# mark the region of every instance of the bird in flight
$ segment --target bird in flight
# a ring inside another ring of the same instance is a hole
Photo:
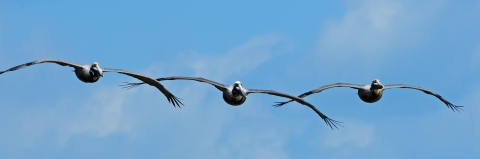
[[[171,93],[165,88],[157,81],[153,78],[143,75],[119,69],[115,69],[101,68],[98,62],[94,62],[90,65],[86,64],[77,64],[60,60],[52,59],[42,59],[16,66],[6,70],[0,72],[0,75],[6,72],[15,71],[32,65],[44,63],[54,63],[62,66],[66,66],[73,67],[76,75],[79,80],[86,83],[94,83],[100,79],[100,77],[104,77],[104,72],[115,72],[133,77],[155,87],[163,93],[166,97],[168,101],[174,105],[174,107],[178,106],[183,105],[178,97],[175,96]]]
[[[233,106],[238,106],[244,103],[250,93],[259,93],[268,94],[281,97],[288,98],[301,104],[307,106],[316,112],[325,122],[330,128],[334,127],[338,129],[338,126],[342,126],[341,122],[331,119],[318,110],[318,109],[311,104],[301,98],[291,95],[275,91],[270,90],[248,89],[244,87],[241,82],[237,81],[232,85],[226,85],[210,80],[199,77],[174,76],[173,76],[171,77],[159,78],[155,79],[158,81],[171,80],[191,80],[211,84],[223,93],[223,98],[225,102]],[[126,83],[125,85],[121,85],[128,89],[136,87],[145,83]]]
[[[454,111],[462,110],[462,106],[458,106],[454,105],[448,101],[438,94],[430,90],[420,87],[416,86],[412,86],[404,84],[399,84],[385,85],[381,84],[379,79],[374,79],[371,84],[359,85],[355,84],[343,83],[338,83],[327,85],[322,86],[316,89],[309,91],[298,96],[298,97],[303,98],[312,94],[320,92],[324,90],[336,87],[349,87],[358,90],[358,95],[362,101],[369,103],[374,103],[381,99],[384,90],[395,88],[406,88],[419,90],[424,92],[424,93],[432,95],[436,97],[444,103],[451,109]],[[280,107],[294,100],[283,102],[277,102],[275,106]]]

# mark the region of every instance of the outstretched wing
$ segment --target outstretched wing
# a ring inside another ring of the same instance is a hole
[[[170,103],[172,103],[176,108],[176,106],[180,107],[180,104],[183,105],[178,97],[175,96],[171,93],[162,85],[153,78],[143,75],[118,69],[114,69],[102,68],[103,70],[103,72],[115,72],[127,75],[133,77],[142,81],[143,82],[155,87],[161,91],[166,97]]]
[[[385,85],[383,89],[401,88],[407,88],[419,90],[424,92],[424,93],[432,95],[436,97],[446,104],[448,107],[454,111],[464,110],[460,107],[464,107],[462,106],[458,106],[454,105],[448,101],[438,94],[432,91],[421,87],[413,86],[402,84],[394,84],[392,85]]]
[[[77,67],[83,67],[83,65],[76,64],[68,62],[62,61],[63,60],[46,59],[42,59],[35,61],[31,62],[16,66],[7,70],[3,71],[0,72],[0,74],[2,74],[6,72],[13,71],[27,67],[33,65],[43,63],[54,63],[58,64],[62,66],[68,66],[76,68]]]
[[[200,77],[196,77],[178,76],[173,76],[169,77],[159,78],[155,79],[158,81],[171,80],[192,80],[200,82],[202,82],[210,84],[214,86],[221,91],[223,91],[228,88],[227,87],[227,86],[211,80],[205,79]],[[124,85],[121,85],[128,89],[136,87],[145,83],[128,83]]]
[[[337,128],[338,130],[337,124],[338,126],[342,126],[341,123],[343,123],[329,118],[318,110],[314,106],[303,99],[295,96],[279,92],[275,91],[267,90],[248,89],[246,94],[253,93],[263,93],[278,96],[288,98],[301,104],[305,105],[309,107],[317,113],[326,123],[329,126],[333,129],[333,127]]]
[[[312,94],[321,92],[322,91],[330,88],[339,87],[348,87],[356,89],[362,89],[365,87],[361,85],[360,85],[344,83],[334,83],[336,84],[331,84],[322,86],[316,89],[309,91],[298,96],[299,98],[303,98]],[[295,100],[290,100],[286,102],[276,102],[277,104],[273,105],[277,107],[283,106],[283,105],[291,102]]]

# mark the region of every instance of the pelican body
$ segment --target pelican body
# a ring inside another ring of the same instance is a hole
[[[312,94],[317,93],[330,88],[339,87],[349,87],[358,90],[358,95],[362,101],[369,103],[374,103],[381,99],[384,90],[395,88],[405,88],[414,89],[422,91],[427,94],[433,95],[443,102],[451,109],[454,111],[460,111],[462,106],[458,106],[454,105],[448,101],[438,94],[430,90],[421,87],[413,86],[402,84],[384,85],[380,83],[380,80],[374,79],[371,84],[361,85],[352,84],[344,83],[338,83],[322,86],[316,89],[302,94],[298,97],[302,98],[308,96]],[[292,100],[285,102],[277,102],[276,106],[278,107],[293,101]]]
[[[7,70],[0,72],[0,75],[6,72],[13,71],[27,67],[35,64],[46,63],[55,63],[62,66],[66,66],[73,67],[75,74],[80,81],[87,83],[93,83],[97,82],[100,78],[104,76],[104,72],[115,72],[133,77],[155,87],[161,91],[167,98],[169,102],[173,104],[175,107],[178,106],[183,105],[178,98],[171,93],[158,82],[153,78],[143,75],[123,70],[119,69],[115,69],[101,68],[98,62],[93,62],[92,65],[81,64],[77,64],[64,61],[60,60],[50,59],[42,59],[35,61],[16,66]]]
[[[74,71],[78,79],[86,83],[93,83],[99,80],[99,78],[104,76],[102,68],[101,69],[98,63],[99,62],[94,62],[90,65],[82,64],[76,64],[59,60],[49,59],[43,59],[35,61],[16,66],[7,70],[3,71],[0,72],[0,74],[2,74],[6,72],[13,71],[27,67],[35,64],[46,63],[54,63],[58,64],[62,66],[69,66],[74,68]]]
[[[170,77],[160,78],[155,79],[158,81],[171,80],[192,80],[196,81],[210,84],[217,88],[218,90],[222,91],[222,95],[225,102],[233,106],[238,106],[242,104],[246,101],[248,94],[253,93],[261,93],[273,95],[288,98],[301,104],[307,106],[316,112],[326,123],[329,126],[333,129],[333,127],[338,128],[337,125],[341,126],[339,122],[329,118],[318,110],[311,104],[307,102],[301,98],[291,95],[275,91],[269,90],[247,89],[243,87],[241,82],[237,81],[232,85],[224,85],[214,81],[209,80],[199,77],[174,76]],[[136,87],[144,83],[128,83],[122,86],[129,89]]]
[[[363,89],[358,89],[358,95],[362,101],[369,103],[373,103],[376,102],[381,99],[383,92],[383,86],[378,79],[375,79],[372,83],[371,85],[365,85],[364,84]]]
[[[239,106],[245,102],[247,98],[247,95],[244,96],[242,93],[241,89],[243,89],[240,82],[238,81],[237,80],[233,86],[227,86],[225,91],[222,91],[222,96],[225,102],[233,106]]]
[[[75,69],[74,71],[78,79],[86,83],[93,83],[99,80],[100,78],[104,76],[103,71],[97,62],[93,62],[92,65],[80,65],[83,67],[74,67]]]

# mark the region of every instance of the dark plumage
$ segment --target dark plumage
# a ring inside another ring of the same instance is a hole
[[[13,71],[27,67],[33,65],[43,63],[54,63],[58,64],[62,66],[69,66],[74,68],[74,71],[78,79],[86,83],[93,83],[99,80],[99,78],[104,76],[103,72],[115,72],[127,75],[133,77],[151,85],[156,87],[158,89],[167,97],[168,101],[176,107],[177,106],[183,105],[178,98],[171,93],[166,89],[158,82],[153,78],[139,74],[118,69],[102,69],[97,62],[93,62],[92,65],[78,64],[67,62],[61,60],[47,59],[41,59],[36,61],[31,62],[14,67],[4,71],[1,71],[0,74],[2,74],[6,72]]]
[[[436,97],[446,104],[448,107],[454,111],[460,111],[462,106],[458,106],[454,105],[439,95],[434,92],[424,88],[420,87],[401,84],[386,85],[382,85],[378,79],[374,79],[371,84],[361,85],[352,84],[344,83],[338,83],[322,86],[318,88],[302,94],[298,97],[302,98],[308,96],[312,94],[317,93],[330,88],[339,87],[348,87],[353,88],[358,90],[358,94],[361,100],[365,101],[363,102],[373,103],[379,100],[382,96],[383,90],[395,88],[406,88],[419,90]],[[278,107],[293,101],[292,100],[285,102],[277,102],[276,106]]]
[[[269,90],[247,89],[243,87],[239,81],[235,82],[234,85],[224,85],[214,81],[209,80],[199,77],[172,76],[172,77],[159,78],[155,79],[158,81],[169,80],[192,80],[206,83],[210,84],[214,86],[223,93],[223,98],[225,102],[231,105],[236,106],[243,104],[246,100],[248,94],[253,93],[261,93],[273,95],[288,98],[301,104],[307,106],[316,112],[326,123],[328,125],[333,129],[333,127],[338,128],[337,125],[341,126],[341,122],[336,121],[329,118],[318,110],[311,104],[302,99],[295,96],[275,91]],[[144,83],[128,83],[122,86],[129,89],[140,85]]]
[[[6,72],[13,71],[27,67],[32,65],[44,63],[54,63],[58,64],[62,66],[67,66],[72,67],[75,69],[74,71],[78,79],[86,83],[93,83],[99,80],[99,78],[104,75],[103,74],[102,70],[97,62],[93,62],[92,65],[80,64],[76,64],[60,60],[48,59],[41,59],[39,60],[20,65],[14,67],[4,71],[1,71],[0,74],[2,74]]]

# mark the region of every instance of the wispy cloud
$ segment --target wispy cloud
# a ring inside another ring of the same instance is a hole
[[[465,90],[469,95],[465,96],[463,100],[456,102],[465,106],[463,111],[459,113],[452,112],[443,105],[438,105],[445,108],[440,111],[427,114],[423,117],[419,118],[406,118],[402,120],[402,124],[396,124],[393,126],[380,126],[378,127],[389,131],[383,132],[389,135],[379,136],[377,141],[388,143],[397,143],[394,145],[389,145],[398,153],[400,153],[407,157],[412,156],[427,156],[435,158],[441,157],[452,158],[458,157],[461,158],[469,158],[473,156],[480,156],[479,152],[480,148],[477,144],[480,140],[480,126],[474,123],[480,122],[480,117],[476,114],[480,113],[480,108],[475,105],[480,101],[478,97],[480,94],[478,83],[472,85],[471,90]],[[412,153],[408,155],[402,153]]]
[[[325,28],[320,33],[320,37],[318,41],[318,49],[317,54],[325,59],[335,59],[332,65],[339,65],[343,62],[351,62],[362,67],[362,63],[368,67],[372,68],[364,63],[379,63],[391,53],[393,48],[402,48],[416,45],[421,40],[428,25],[432,18],[436,16],[445,5],[445,1],[427,1],[429,2],[405,1],[375,0],[369,0],[365,1],[347,1],[347,11],[339,20],[335,19],[330,21],[325,24]]]
[[[130,90],[122,90],[115,84],[111,84],[97,88],[90,94],[76,96],[79,98],[62,99],[56,103],[57,107],[74,101],[74,109],[60,111],[50,110],[45,113],[39,112],[27,114],[24,122],[25,134],[31,134],[32,138],[28,141],[33,145],[40,139],[45,138],[45,133],[56,132],[57,146],[66,147],[74,142],[71,138],[107,138],[119,133],[131,142],[149,142],[149,138],[156,137],[164,143],[159,145],[158,151],[162,152],[162,156],[196,158],[222,158],[236,154],[240,150],[250,158],[286,158],[286,154],[282,148],[289,135],[298,131],[285,131],[286,127],[281,128],[262,121],[264,126],[259,130],[238,131],[224,128],[232,123],[233,118],[241,114],[246,115],[263,114],[257,118],[265,118],[265,113],[259,113],[258,107],[248,104],[244,104],[241,109],[229,105],[224,102],[219,91],[210,85],[196,82],[161,82],[174,94],[184,99],[185,107],[180,109],[172,107],[157,89],[149,86],[144,86]],[[157,65],[153,64],[149,69],[140,72],[151,76],[162,72],[169,74],[180,72],[191,72],[177,75],[198,76],[212,78],[212,80],[223,80],[247,73],[269,59],[272,55],[272,50],[281,44],[281,37],[277,35],[255,36],[245,43],[231,50],[224,54],[203,56],[196,53],[185,53],[169,63]],[[238,136],[257,136],[246,141],[238,141]],[[177,62],[184,62],[181,68],[168,69]],[[217,141],[226,136],[228,143]],[[44,120],[49,120],[40,124],[30,124]],[[255,101],[256,105],[263,101]],[[273,117],[266,115],[267,119]],[[248,129],[247,125],[242,129]]]
[[[375,127],[372,125],[362,123],[353,121],[349,121],[347,125],[348,129],[343,130],[339,131],[332,131],[327,133],[327,135],[324,140],[324,145],[330,147],[336,148],[341,146],[350,145],[360,148],[364,148],[368,146],[374,141],[375,131]]]
[[[128,103],[125,102],[126,97],[135,93],[135,90],[129,91],[111,91],[119,88],[116,86],[110,86],[108,87],[104,87],[97,91],[85,101],[83,101],[80,111],[72,114],[68,117],[67,122],[62,122],[60,126],[60,143],[65,144],[71,136],[81,134],[87,134],[96,137],[103,137],[112,134],[121,132],[124,133],[129,133],[136,122],[130,119],[124,109]]]
[[[246,103],[239,108],[232,107],[224,102],[222,98],[222,93],[212,86],[204,83],[192,82],[170,82],[164,81],[163,83],[175,94],[184,98],[185,107],[181,111],[177,111],[171,108],[167,109],[161,117],[154,119],[170,122],[161,122],[159,126],[170,128],[175,127],[175,129],[170,129],[168,133],[162,133],[164,139],[173,140],[176,144],[170,148],[166,148],[169,152],[164,152],[164,156],[194,158],[222,158],[236,156],[240,158],[286,158],[286,155],[282,148],[288,134],[296,132],[281,130],[273,125],[263,122],[254,125],[265,125],[259,130],[250,130],[250,126],[244,126],[238,125],[231,129],[225,128],[232,124],[241,124],[233,121],[244,118],[242,115],[249,115],[258,114],[258,108]],[[144,74],[158,74],[155,72],[162,72],[162,74],[169,74],[205,77],[220,82],[226,79],[245,74],[268,60],[272,55],[275,48],[281,47],[281,36],[274,34],[271,35],[259,36],[254,37],[245,43],[231,50],[224,54],[216,55],[201,55],[195,52],[184,53],[171,63],[182,63],[180,68],[169,69],[170,64],[159,65],[155,65],[147,70]],[[136,96],[148,96],[148,98],[154,98],[150,94],[157,91],[150,88],[142,87]],[[224,138],[229,142],[226,143],[217,141]],[[148,103],[151,104],[159,101],[150,99]],[[178,74],[178,72],[190,72],[186,74]],[[183,153],[186,148],[189,153],[187,154]],[[183,136],[182,139],[178,139],[178,135]],[[262,101],[256,101],[257,105]],[[264,112],[260,118],[265,116]],[[256,99],[248,99],[251,101]],[[181,150],[177,149],[181,146]]]
[[[228,77],[233,76],[237,76],[242,75],[248,72],[267,60],[271,57],[275,48],[279,47],[279,44],[282,40],[280,35],[276,34],[269,34],[271,35],[256,36],[251,39],[247,42],[238,47],[232,49],[225,54],[211,55],[207,56],[197,53],[193,53],[183,54],[180,58],[186,66],[186,67],[194,70],[195,72],[194,76],[202,76],[222,80]]]
[[[266,126],[264,129],[259,130],[251,127],[258,127],[258,125],[254,126],[250,126],[246,127],[244,126],[239,127],[240,129],[230,134],[231,136],[227,139],[227,143],[221,144],[219,151],[222,152],[217,155],[218,158],[227,158],[231,156],[236,156],[233,158],[288,158],[288,154],[284,150],[283,146],[285,145],[287,136],[293,135],[291,130],[287,130],[287,127],[280,128],[277,126],[273,126],[263,125]]]
[[[394,35],[396,26],[402,23],[397,21],[405,14],[404,5],[399,2],[378,0],[369,0],[359,3],[358,7],[352,8],[346,12],[342,19],[336,21],[332,21],[327,24],[325,32],[322,32],[322,35],[320,39],[320,47],[330,50],[342,50],[335,53],[343,55],[346,54],[359,54],[351,51],[358,50],[365,51],[365,53],[377,54],[381,55],[377,50],[385,48],[391,41],[389,40],[394,40],[392,36]]]
[[[272,52],[271,49],[280,42],[280,36],[276,35],[267,35],[254,37],[245,43],[218,57],[210,56],[201,56],[197,54],[191,54],[178,57],[178,60],[168,64],[164,64],[160,69],[169,67],[179,61],[187,61],[187,65],[181,66],[193,69],[196,76],[204,76],[209,75],[213,78],[223,79],[238,73],[242,74],[247,72],[269,59]],[[123,114],[127,113],[121,110],[126,104],[123,100],[128,96],[135,96],[136,93],[131,90],[127,93],[123,91],[116,92],[112,94],[112,88],[97,91],[84,106],[91,117],[84,121],[78,121],[70,127],[72,133],[90,133],[96,136],[104,136],[119,131],[128,131],[131,123],[124,119]],[[171,92],[176,92],[176,90],[183,90],[180,97],[191,97],[206,93],[206,90],[198,92],[188,88],[194,86],[193,84],[183,85],[174,85],[168,89],[174,90]],[[156,89],[146,86],[153,95],[148,95],[152,98],[164,97]],[[156,74],[155,68],[150,68],[147,74]],[[202,84],[206,87],[214,89],[210,85]],[[201,99],[197,99],[196,102],[201,102]]]

